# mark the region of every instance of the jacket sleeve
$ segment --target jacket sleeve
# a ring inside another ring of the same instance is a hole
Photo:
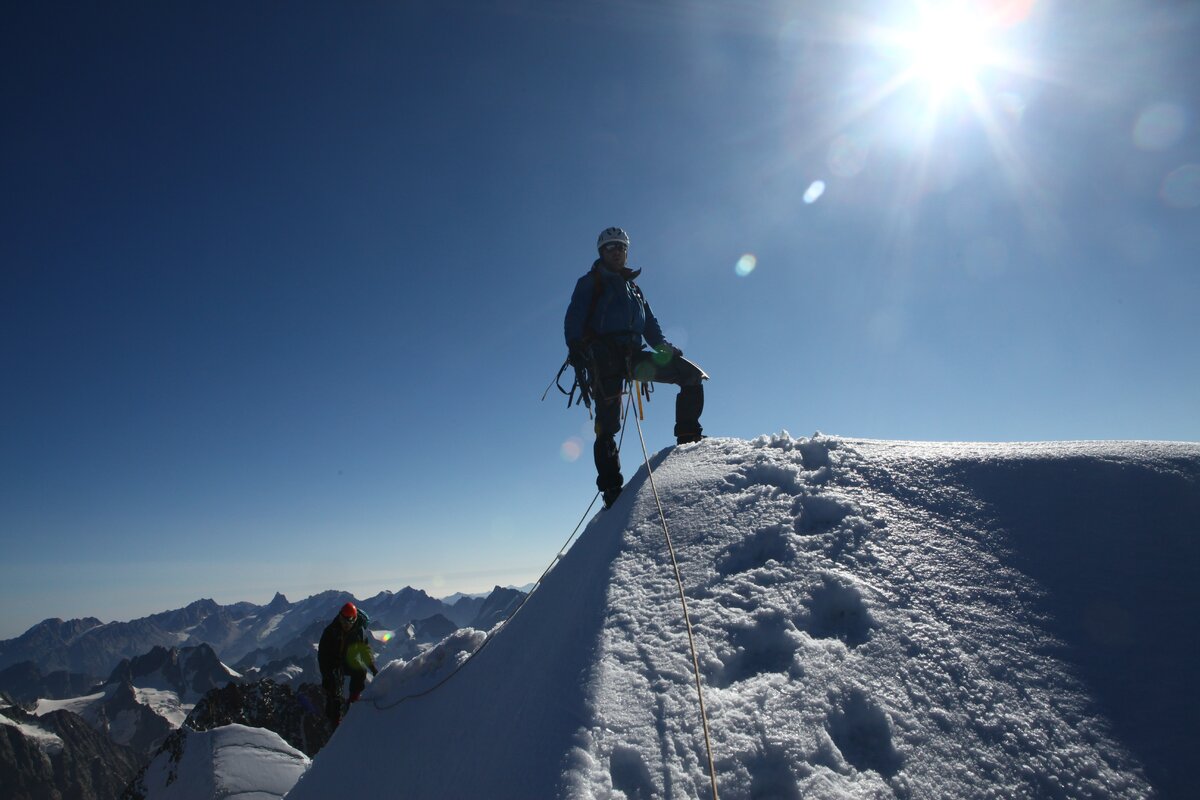
[[[664,343],[665,339],[658,321],[652,311],[649,304],[641,293],[640,288],[638,293],[644,310],[645,318],[645,324],[643,332],[643,336],[650,345],[655,348]]]
[[[366,647],[366,653],[370,664],[374,666],[374,654],[372,646],[373,638],[368,630],[371,620],[360,608],[359,612],[360,618],[360,638],[362,642]]]
[[[577,282],[564,321],[564,330],[565,340],[569,347],[571,342],[582,339],[584,335],[584,329],[587,322],[586,318],[591,304],[593,291],[593,281],[586,275]]]
[[[323,632],[318,645],[318,665],[323,678],[330,676],[337,672],[340,666],[340,655],[337,651],[334,632],[327,627]]]
[[[369,616],[365,612],[359,609],[360,623],[359,627],[361,640],[367,647],[367,652],[373,664],[374,659],[374,654],[371,646],[373,639],[368,629],[371,621]]]

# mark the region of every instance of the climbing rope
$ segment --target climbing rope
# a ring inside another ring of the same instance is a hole
[[[709,726],[705,706],[696,647],[682,579],[662,505],[656,486],[640,422],[635,415],[635,419],[650,483],[664,533],[676,579],[691,655],[696,688],[707,756],[713,800],[719,800]]]
[[[586,519],[600,494],[598,490],[587,509],[566,541],[535,583],[529,592],[507,618],[490,632],[475,650],[454,669],[434,685],[422,691],[407,695],[392,703],[381,706],[376,698],[372,700],[372,705],[378,710],[389,710],[408,700],[428,695],[446,683],[482,651],[495,637],[520,611],[536,591],[544,579],[563,556],[567,547]]]
[[[390,710],[411,699],[427,696],[442,686],[474,659],[521,610],[537,590],[546,577],[563,556],[591,511],[601,493],[597,491],[581,518],[569,536],[527,594],[507,618],[487,634],[483,642],[449,673],[434,685],[424,690],[405,696],[390,704],[380,705],[377,698],[372,699],[372,705],[377,711]],[[620,436],[618,440],[618,453],[623,442],[624,433],[632,403],[632,397],[624,409]]]
[[[704,699],[695,641],[682,578],[660,497],[656,486],[640,421],[640,413],[633,413],[649,479],[667,544],[677,584],[689,645],[704,737],[713,800],[719,799],[709,726]],[[575,528],[522,601],[505,620],[491,631],[474,651],[449,673],[434,685],[424,690],[405,696],[390,704],[380,705],[377,699],[372,699],[372,705],[379,711],[392,709],[409,700],[429,695],[445,684],[475,658],[522,609],[537,590],[545,578],[564,555],[567,548],[578,532],[601,493],[597,491]],[[617,446],[619,454],[629,417],[632,411],[633,393],[638,391],[640,412],[640,387],[630,378],[630,391],[624,408],[620,435]]]

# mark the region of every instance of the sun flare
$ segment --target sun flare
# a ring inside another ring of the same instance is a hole
[[[927,10],[914,29],[900,36],[900,46],[906,53],[913,78],[924,82],[939,91],[955,88],[968,89],[974,85],[980,71],[988,63],[990,48],[987,25],[983,18],[959,6],[935,11]]]
[[[863,44],[861,68],[851,73],[849,98],[831,153],[837,152],[836,167],[854,164],[842,156],[852,153],[846,142],[860,141],[907,154],[907,173],[899,188],[898,208],[909,208],[933,186],[944,186],[958,173],[954,154],[971,146],[981,132],[1007,181],[1014,187],[1032,187],[1034,183],[1013,133],[1020,120],[1025,87],[1047,78],[1046,67],[1039,63],[1034,10],[1038,0],[911,0],[888,4],[876,17],[851,22],[852,40]],[[854,176],[857,171],[846,169],[839,177]],[[866,155],[859,155],[859,171]]]

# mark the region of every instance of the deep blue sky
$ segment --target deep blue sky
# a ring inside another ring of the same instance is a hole
[[[1200,3],[1001,1],[974,5],[1008,13],[988,34],[995,56],[940,85],[918,69],[921,56],[894,41],[921,27],[915,7],[888,2],[822,3],[511,2],[322,2],[32,3],[7,9],[0,39],[3,133],[0,499],[2,637],[50,616],[128,619],[209,595],[224,603],[343,587],[362,596],[410,584],[439,595],[534,579],[570,532],[594,491],[587,417],[556,394],[538,399],[564,357],[561,321],[574,281],[590,266],[598,231],[619,224],[634,238],[629,260],[668,335],[712,375],[704,421],[709,435],[747,437],[778,431],[919,440],[1200,439],[1200,62]],[[662,387],[646,410],[650,449],[670,443],[674,389]],[[627,475],[641,462],[635,437],[625,453]],[[749,253],[757,267],[741,276],[734,267]],[[575,436],[584,456],[567,460]]]

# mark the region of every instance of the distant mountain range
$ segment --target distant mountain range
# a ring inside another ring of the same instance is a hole
[[[524,595],[517,590],[497,587],[487,596],[460,596],[451,604],[432,597],[421,590],[406,587],[398,592],[385,591],[363,601],[344,591],[326,591],[293,604],[280,593],[265,605],[242,602],[223,606],[210,599],[202,599],[181,608],[125,622],[104,623],[93,617],[69,620],[46,619],[14,639],[0,641],[0,670],[31,661],[45,677],[59,671],[98,679],[109,674],[124,659],[138,658],[157,647],[178,648],[208,644],[225,664],[246,664],[248,668],[260,667],[289,656],[301,657],[296,641],[315,642],[321,629],[347,600],[354,602],[370,616],[373,630],[393,632],[387,640],[411,641],[404,633],[408,625],[440,615],[457,627],[488,627],[503,618],[506,609]]]
[[[85,762],[94,773],[72,797],[89,798],[115,797],[141,766],[169,751],[178,762],[188,730],[205,731],[240,724],[271,729],[304,753],[314,755],[331,733],[324,718],[315,651],[322,630],[348,600],[370,615],[375,653],[381,666],[395,659],[410,660],[463,626],[487,630],[508,617],[527,595],[517,589],[497,587],[488,595],[456,596],[449,603],[408,587],[396,593],[386,591],[361,601],[347,592],[327,591],[293,604],[279,593],[266,605],[243,603],[223,606],[205,598],[182,608],[126,622],[103,623],[94,618],[45,620],[16,638],[0,642],[0,731],[11,741],[8,749],[0,748],[0,783],[17,791],[16,797],[40,797],[38,787],[70,785]],[[127,797],[142,797],[159,773],[143,769]]]

